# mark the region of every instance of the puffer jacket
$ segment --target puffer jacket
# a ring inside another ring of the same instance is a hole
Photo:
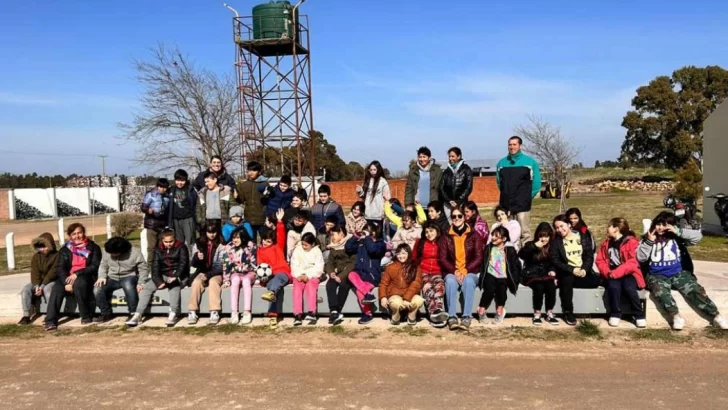
[[[415,203],[416,196],[418,191],[418,187],[420,179],[420,171],[422,168],[416,161],[410,168],[405,189],[405,204],[410,204]],[[439,199],[439,187],[443,171],[440,165],[436,163],[434,159],[431,159],[428,168],[430,175],[430,202]],[[428,204],[424,204],[425,207]]]
[[[51,233],[45,232],[38,237],[32,240],[31,246],[34,252],[31,262],[31,283],[35,286],[43,286],[56,280],[56,264],[59,254],[53,237]],[[35,251],[35,247],[41,244],[50,250],[47,255],[43,255]]]
[[[515,248],[511,246],[505,246],[503,250],[506,255],[506,274],[507,278],[506,282],[509,290],[512,294],[516,295],[521,279],[522,266],[517,252]],[[491,244],[486,246],[484,253],[484,257],[481,271],[479,277],[479,281],[478,285],[482,290],[485,285],[485,279],[486,275],[490,275],[487,271],[490,260],[491,252],[494,245]]]
[[[610,261],[609,250],[610,240],[608,239],[602,243],[597,253],[596,260],[596,265],[603,279],[620,279],[624,276],[631,275],[635,278],[638,288],[642,289],[646,287],[646,283],[637,258],[637,250],[639,246],[639,240],[628,234],[619,246],[619,254],[621,264],[614,269],[610,269]]]
[[[416,267],[416,274],[412,281],[408,283],[406,278],[407,274],[404,263],[396,261],[387,266],[382,276],[379,288],[378,295],[380,299],[385,298],[389,298],[393,296],[399,296],[406,301],[411,302],[413,297],[419,294],[423,286],[422,271]]]
[[[422,255],[418,255],[419,241],[423,240],[423,239],[418,239],[413,249],[413,258],[419,261],[420,265],[419,266],[424,274],[434,274],[441,275],[442,271],[439,262],[439,243],[424,239]]]
[[[352,235],[347,235],[341,243],[329,243],[326,248],[330,252],[324,266],[325,274],[334,273],[343,280],[347,279],[349,274],[354,268],[356,261],[356,254],[347,252],[345,248],[347,243],[352,237]]]
[[[102,255],[101,249],[96,243],[89,239],[85,248],[90,252],[86,260],[86,267],[74,273],[79,277],[84,277],[95,282],[98,277],[98,271],[100,266]],[[60,249],[58,259],[56,265],[56,279],[65,282],[69,275],[72,267],[73,253],[66,245]]]
[[[481,237],[467,226],[466,232],[462,235],[466,235],[465,243],[466,269],[468,273],[476,273],[481,272],[484,255],[484,245]],[[455,243],[453,237],[457,235],[452,228],[441,237],[439,245],[439,260],[444,276],[455,273],[456,269],[456,258]]]
[[[187,247],[183,242],[176,240],[172,247],[167,249],[162,242],[154,249],[152,263],[152,280],[157,287],[161,284],[166,283],[165,278],[170,277],[176,278],[181,287],[187,286],[190,274],[190,262],[189,251]]]
[[[473,173],[471,168],[461,160],[460,164],[454,169],[448,165],[442,174],[439,191],[439,198],[444,204],[454,200],[459,206],[468,200],[469,196],[472,192],[473,188]]]
[[[144,215],[144,228],[153,230],[159,232],[167,226],[168,221],[167,214],[169,210],[170,200],[168,195],[159,193],[156,187],[144,194],[141,209]],[[149,210],[153,211],[150,215]]]
[[[328,216],[335,215],[337,219],[337,224],[342,225],[346,223],[346,220],[341,205],[332,199],[329,199],[329,201],[325,203],[317,202],[311,207],[311,219],[310,221],[315,229],[318,230],[325,226],[325,223]]]
[[[285,252],[286,242],[286,234],[284,224],[280,221],[278,221],[275,231],[276,235],[276,243],[269,247],[263,247],[261,246],[257,248],[257,260],[258,264],[268,264],[272,270],[273,274],[285,273],[292,281],[291,269],[290,265],[286,262]]]
[[[346,242],[345,249],[349,254],[356,254],[357,259],[355,264],[354,271],[358,273],[361,279],[377,287],[381,279],[381,260],[384,256],[386,252],[386,245],[384,241],[380,240],[375,241],[369,236],[360,240],[354,236]]]
[[[484,242],[484,243],[488,243],[489,237],[489,230],[488,223],[482,218],[480,214],[475,214],[474,217],[467,221],[466,222],[480,235]]]
[[[252,241],[247,244],[243,244],[239,247],[237,247],[231,243],[225,246],[223,257],[223,275],[224,281],[229,281],[232,274],[235,273],[240,273],[245,274],[253,271],[256,264],[256,258],[257,250],[255,245]]]

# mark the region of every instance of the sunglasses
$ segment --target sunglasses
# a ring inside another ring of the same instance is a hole
[[[454,219],[463,219],[464,217],[464,215],[462,214],[453,214],[450,216]]]

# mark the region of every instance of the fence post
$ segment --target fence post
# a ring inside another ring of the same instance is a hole
[[[7,261],[8,271],[14,271],[16,266],[15,264],[14,243],[14,234],[15,233],[11,232],[6,235],[6,245]]]
[[[14,191],[15,190],[11,189],[9,190],[8,191],[8,218],[11,220],[15,220],[16,218],[15,198]]]
[[[650,219],[644,219],[642,220],[643,228],[643,234],[646,234],[649,230],[651,226],[652,222]]]
[[[107,214],[106,219],[106,230],[107,240],[108,240],[112,237],[111,222],[111,215],[109,214]]]
[[[141,251],[145,261],[149,263],[148,255],[147,254],[148,246],[147,233],[147,229],[145,228],[141,230],[140,237],[140,243]]]
[[[58,221],[58,229],[59,243],[61,247],[64,246],[65,242],[65,235],[64,220],[65,219],[61,218]]]

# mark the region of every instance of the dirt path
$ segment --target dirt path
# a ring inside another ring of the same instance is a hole
[[[349,409],[405,409],[480,408],[495,406],[502,408],[632,408],[728,408],[728,353],[724,346],[707,346],[643,343],[567,342],[484,340],[462,336],[426,337],[395,335],[353,337],[316,333],[285,334],[210,334],[203,336],[135,331],[106,334],[84,334],[62,337],[47,336],[36,339],[0,338],[0,403],[18,408],[112,408]]]
[[[44,232],[51,232],[56,240],[58,240],[58,223],[56,219],[51,220],[39,221],[12,221],[0,223],[0,248],[6,247],[5,238],[9,232],[15,232],[14,241],[16,246],[30,244],[33,238]],[[106,215],[99,215],[94,217],[86,217],[64,218],[64,223],[66,227],[72,223],[78,222],[83,224],[86,227],[88,236],[97,235],[103,235],[105,240],[106,226]]]

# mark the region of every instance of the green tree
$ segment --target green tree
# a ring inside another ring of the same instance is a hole
[[[695,161],[690,161],[677,171],[675,179],[676,181],[675,193],[677,197],[682,198],[688,197],[696,199],[700,197],[702,193],[702,174]]]
[[[626,136],[622,146],[620,161],[626,164],[633,163],[663,164],[670,169],[676,170],[690,160],[700,161],[702,157],[702,140],[703,122],[707,117],[728,95],[728,71],[718,66],[697,67],[688,66],[673,72],[672,77],[660,76],[654,79],[646,86],[639,87],[632,103],[634,108],[625,115],[622,124],[627,130]]]

